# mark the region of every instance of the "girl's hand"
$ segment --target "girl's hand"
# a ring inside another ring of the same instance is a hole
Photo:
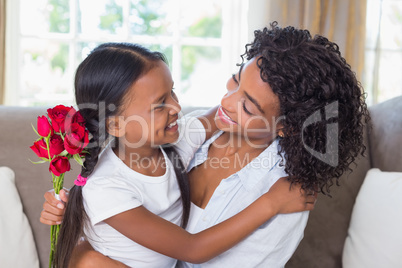
[[[40,222],[49,225],[57,225],[61,224],[65,211],[65,205],[68,201],[68,190],[66,189],[62,189],[59,194],[61,201],[57,200],[54,194],[54,190],[49,191],[44,194],[45,201],[43,205],[43,209],[41,213]]]
[[[210,139],[215,133],[218,129],[215,123],[215,118],[219,105],[212,108],[211,108],[203,114],[197,117],[201,122],[203,125],[205,129],[206,135],[206,140]]]
[[[317,192],[313,191],[309,192],[302,190],[299,184],[290,184],[286,177],[283,177],[278,180],[270,189],[265,195],[270,200],[270,204],[276,214],[281,214],[299,212],[309,210],[313,210],[317,199]]]

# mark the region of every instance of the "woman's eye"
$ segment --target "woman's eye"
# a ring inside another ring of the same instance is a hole
[[[236,74],[232,74],[232,78],[236,84],[240,84],[239,83],[236,77]]]
[[[248,115],[252,115],[252,113],[246,108],[245,101],[243,101],[243,109]]]

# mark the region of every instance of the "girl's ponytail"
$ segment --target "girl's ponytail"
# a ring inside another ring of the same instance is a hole
[[[59,234],[55,254],[55,261],[54,266],[58,268],[67,268],[73,251],[80,238],[84,236],[83,229],[84,225],[87,221],[88,218],[84,207],[82,191],[82,186],[75,185],[70,189],[69,196],[69,200],[67,204],[65,213]],[[103,141],[104,135],[99,138],[99,128],[92,123],[87,121],[86,127],[93,136],[90,141],[90,147],[85,149],[90,153],[87,154],[80,175],[86,179],[93,171],[96,165]]]
[[[63,267],[67,268],[69,264],[70,258],[73,250],[82,235],[83,227],[86,215],[83,204],[82,191],[82,187],[74,185],[71,189],[69,193],[69,200],[67,204],[65,213],[59,234],[58,238],[58,242],[56,246],[55,262],[54,265],[56,267]],[[60,240],[63,243],[59,243]]]

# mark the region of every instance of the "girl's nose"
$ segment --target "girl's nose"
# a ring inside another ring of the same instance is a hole
[[[177,115],[181,110],[181,106],[179,105],[178,100],[177,102],[174,98],[173,100],[169,106],[169,114],[173,116]]]

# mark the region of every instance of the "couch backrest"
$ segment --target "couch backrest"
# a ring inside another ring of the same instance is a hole
[[[373,127],[371,132],[369,132],[369,145],[371,153],[370,156],[371,166],[379,169],[383,171],[402,171],[402,96],[400,96],[374,106],[369,108],[373,123]]]

